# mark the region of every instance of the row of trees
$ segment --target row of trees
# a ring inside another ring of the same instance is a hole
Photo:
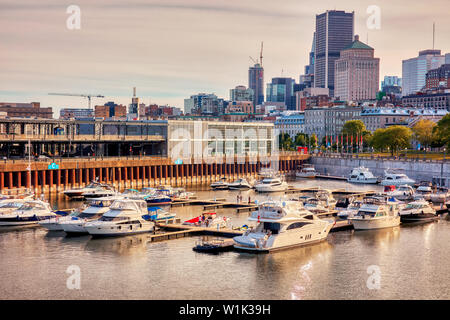
[[[430,120],[420,120],[412,128],[398,125],[377,129],[373,134],[367,130],[364,124],[361,120],[351,120],[346,122],[343,127],[341,135],[352,138],[352,148],[360,143],[360,136],[363,142],[362,147],[371,147],[375,150],[380,151],[389,151],[393,155],[406,148],[410,148],[412,139],[418,141],[422,147],[426,148],[430,147],[437,148],[445,146],[450,148],[450,114],[446,114],[440,121],[436,123]],[[302,133],[297,134],[294,140],[286,133],[282,133],[279,138],[280,147],[284,150],[294,150],[298,146],[308,146],[311,148],[318,147],[317,138],[314,134],[310,136]],[[322,145],[326,147],[326,138],[323,138]],[[332,148],[337,149],[338,142],[336,141]],[[345,144],[348,146],[347,138]],[[355,141],[353,141],[353,137],[355,137]]]

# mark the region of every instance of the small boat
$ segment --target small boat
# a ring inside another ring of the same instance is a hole
[[[308,178],[312,179],[316,177],[318,174],[315,169],[312,165],[304,165],[300,170],[296,172],[296,177],[303,178]]]
[[[438,215],[436,214],[436,210],[433,209],[428,201],[422,200],[418,200],[420,201],[409,202],[400,212],[401,223],[421,223],[430,222],[438,220]]]
[[[329,211],[329,209],[327,207],[325,202],[319,199],[314,197],[307,198],[303,205],[305,209],[315,214],[328,213]]]
[[[361,167],[354,168],[351,173],[349,179],[348,177],[348,182],[355,183],[371,184],[375,184],[378,182],[378,178],[373,175],[371,171],[367,168],[361,166]]]
[[[230,220],[230,218],[222,217],[217,217],[217,214],[214,212],[207,212],[199,216],[186,221],[182,224],[187,225],[196,226],[210,228],[216,228],[214,229],[221,228],[225,228]]]
[[[143,200],[120,199],[114,201],[107,212],[106,212],[97,220],[85,223],[85,227],[89,234],[95,237],[121,236],[149,232],[154,231],[154,222],[145,220],[143,217],[147,214],[147,203]]]
[[[108,211],[110,206],[116,200],[123,198],[119,196],[114,196],[112,197],[106,197],[93,199],[88,202],[87,207],[83,207],[78,214],[71,215],[62,219],[60,219],[59,224],[63,231],[71,235],[87,234],[88,232],[85,227],[86,223],[92,221],[99,219],[104,213]]]
[[[159,207],[152,207],[148,208],[148,213],[144,218],[144,219],[154,221],[159,221],[172,219],[176,217],[176,213],[171,213]]]
[[[413,196],[414,200],[418,200],[423,199],[428,201],[431,200],[432,189],[430,185],[419,185],[415,191],[414,195]]]
[[[249,182],[246,181],[248,180],[241,178],[243,179],[239,179],[233,182],[228,184],[228,188],[231,190],[242,190],[251,189],[252,187]]]
[[[260,182],[255,185],[255,190],[258,192],[283,192],[287,190],[288,188],[288,184],[284,181],[282,181],[280,177],[273,176],[271,177],[267,177],[265,178]]]
[[[93,180],[88,185],[84,187],[71,189],[63,191],[62,193],[66,196],[72,199],[82,199],[84,198],[83,193],[91,191],[94,189],[98,188],[100,184],[97,180]]]
[[[411,179],[405,174],[401,172],[403,170],[399,169],[391,169],[385,171],[385,175],[383,180],[381,181],[381,185],[386,186],[395,185],[393,186],[408,185],[414,185],[415,181]]]
[[[99,184],[94,188],[90,188],[89,190],[82,193],[82,197],[85,199],[89,199],[105,197],[113,196],[118,195],[118,192],[113,188],[115,187],[105,184]]]
[[[349,205],[346,209],[338,211],[337,216],[339,218],[343,219],[347,219],[356,215],[358,212],[363,203],[363,201],[359,200],[352,200]]]
[[[219,181],[213,182],[210,186],[212,189],[217,190],[226,190],[228,189],[228,185],[227,180],[225,177],[222,177]]]
[[[391,197],[395,197],[394,198],[402,201],[407,200],[412,200],[414,196],[415,192],[413,188],[409,185],[400,185],[399,187],[394,190],[387,192],[387,196],[391,198]]]
[[[7,198],[0,200],[0,214],[4,214],[9,213],[16,210],[21,207],[24,203],[31,200],[32,199],[20,199],[10,198]]]
[[[241,250],[257,252],[267,252],[312,244],[325,240],[332,227],[334,222],[322,220],[307,210],[297,201],[292,201],[280,202],[268,201],[260,204],[257,211],[252,212],[249,220],[257,223],[257,227],[249,229],[241,236],[233,237],[235,243],[234,247]]]
[[[233,239],[215,239],[213,240],[204,240],[196,242],[196,244],[193,248],[194,251],[204,253],[217,253],[222,252],[229,251],[234,249],[234,243]]]
[[[383,199],[379,197],[364,197],[363,203],[359,209],[357,214],[347,219],[353,224],[355,230],[367,230],[385,228],[399,226],[401,222],[399,214],[400,206],[398,201],[388,201],[387,199]]]
[[[430,196],[430,200],[434,203],[446,203],[449,199],[450,201],[450,192],[448,188],[444,187],[439,187],[436,192],[431,194]]]
[[[41,200],[31,200],[25,202],[17,209],[13,211],[6,213],[0,214],[0,226],[16,226],[36,224],[40,221],[56,217],[57,216],[52,210],[48,202],[45,202]]]
[[[327,209],[333,210],[335,207],[337,202],[333,196],[333,192],[327,189],[321,189],[317,191],[315,196],[316,198],[324,203],[325,203]]]

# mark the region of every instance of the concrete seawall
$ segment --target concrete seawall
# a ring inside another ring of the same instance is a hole
[[[388,169],[403,169],[405,174],[418,182],[421,181],[431,181],[438,184],[437,179],[442,177],[443,181],[443,185],[450,186],[450,161],[443,162],[439,161],[409,160],[389,160],[385,159],[349,158],[335,156],[333,157],[324,157],[312,156],[310,162],[315,166],[316,170],[322,174],[327,174],[335,176],[343,176],[348,177],[352,169],[356,167],[363,166],[369,168],[375,176],[384,177],[384,171]]]

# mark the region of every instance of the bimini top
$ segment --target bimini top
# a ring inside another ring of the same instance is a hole
[[[270,222],[284,220],[296,220],[303,217],[307,215],[313,215],[312,213],[304,208],[301,202],[297,201],[267,201],[260,204],[257,211],[252,212],[251,216],[249,218],[250,221]]]
[[[114,217],[120,215],[141,215],[147,213],[147,206],[146,201],[142,200],[121,199],[114,201],[110,207],[110,210],[103,215],[109,217]]]

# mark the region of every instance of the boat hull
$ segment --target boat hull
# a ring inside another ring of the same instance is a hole
[[[350,177],[347,181],[351,183],[366,184],[377,184],[378,182],[379,181],[375,178],[371,179],[360,180],[356,179],[350,179]]]
[[[405,215],[401,215],[401,222],[404,223],[426,223],[435,221],[439,219],[439,217],[437,215],[433,214],[409,214]]]
[[[351,221],[353,225],[355,230],[365,230],[380,229],[394,227],[399,226],[401,222],[400,220],[400,216],[395,216],[397,217],[389,217],[385,219],[358,219],[352,218],[348,220]]]

